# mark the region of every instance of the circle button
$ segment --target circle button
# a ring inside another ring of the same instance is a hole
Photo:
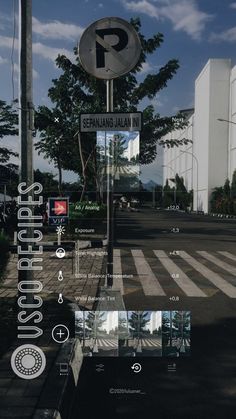
[[[55,342],[59,343],[63,343],[67,341],[69,337],[69,330],[65,325],[61,324],[59,324],[54,327],[52,331],[52,337]]]
[[[11,357],[11,366],[16,375],[21,378],[26,379],[32,379],[36,378],[42,374],[46,366],[46,359],[44,354],[42,350],[38,347],[34,345],[29,344],[25,344],[18,347],[13,353]]]

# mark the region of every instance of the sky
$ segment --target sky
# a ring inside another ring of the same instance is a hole
[[[160,115],[173,115],[180,109],[190,108],[194,106],[194,81],[209,58],[231,58],[233,67],[236,63],[236,2],[229,0],[105,0],[98,1],[91,0],[32,0],[33,6],[33,49],[34,105],[50,105],[47,95],[48,89],[51,85],[51,80],[61,75],[55,64],[55,59],[60,52],[73,59],[73,49],[77,44],[83,31],[93,22],[103,17],[114,16],[120,17],[128,21],[133,17],[140,17],[142,25],[142,32],[148,38],[160,31],[164,36],[164,41],[161,47],[153,54],[149,56],[139,77],[140,82],[149,73],[154,73],[171,59],[175,58],[179,60],[180,66],[178,72],[165,88],[152,100],[146,100],[142,106],[152,103]],[[14,75],[12,71],[12,65],[11,61],[14,26],[14,15],[18,14],[18,0],[1,0],[0,9],[0,99],[8,102],[18,97],[18,72],[19,74],[17,45],[18,29],[18,15],[15,19],[15,29],[16,35],[14,53]],[[161,150],[158,150],[158,160],[148,167],[144,168],[144,181],[152,179],[161,183]],[[48,162],[35,154],[35,166],[43,170],[51,171],[51,167]],[[6,138],[7,144],[15,150],[18,146],[18,140],[14,138]],[[65,173],[64,177],[67,181],[72,178],[71,173]],[[13,89],[12,76],[15,82]]]

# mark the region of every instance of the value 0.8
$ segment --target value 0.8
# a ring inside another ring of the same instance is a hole
[[[175,302],[180,300],[180,297],[178,296],[172,296],[168,299],[171,301],[174,301]]]

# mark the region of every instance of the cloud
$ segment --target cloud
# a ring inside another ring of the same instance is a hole
[[[121,0],[125,8],[133,12],[142,13],[159,20],[170,20],[175,31],[185,31],[192,39],[197,40],[201,39],[202,34],[208,21],[212,19],[213,16],[202,11],[198,7],[196,0],[156,0],[154,5],[151,1],[145,0],[141,0],[137,2],[126,0]]]
[[[232,3],[228,6],[231,7],[229,8],[236,9],[236,2]]]
[[[12,48],[12,38],[10,37],[4,36],[0,36],[0,47],[7,48]],[[17,39],[15,45],[17,49],[18,46],[18,42]]]
[[[151,17],[154,17],[159,18],[159,15],[157,7],[145,0],[137,1],[139,2],[132,1],[128,1],[124,0],[123,3],[125,8],[130,11],[134,12],[141,13],[145,14]]]
[[[54,64],[57,57],[59,55],[57,54],[66,55],[69,59],[74,60],[74,56],[73,52],[65,48],[53,47],[51,47],[42,43],[38,42],[34,43],[33,44],[33,53],[47,60],[52,61]],[[12,48],[12,37],[0,36],[0,47],[10,49]],[[18,43],[16,39],[15,46],[16,51],[18,47]]]
[[[71,60],[74,61],[74,56],[73,52],[69,50],[64,48],[60,48],[52,47],[46,45],[39,42],[35,43],[33,43],[33,53],[44,58],[53,62],[54,64],[56,57],[57,59],[58,54],[64,55]]]
[[[67,23],[63,23],[59,21],[55,20],[50,22],[45,23],[38,20],[38,19],[34,17],[32,18],[33,28],[33,32],[38,35],[42,38],[46,39],[59,40],[76,41],[81,34],[85,30],[81,26]]]
[[[148,62],[144,62],[142,65],[142,68],[140,72],[139,71],[139,75],[145,74],[153,70],[153,69],[152,65]]]
[[[235,42],[236,40],[236,26],[227,30],[217,33],[211,33],[209,40],[213,42],[230,42],[228,43]]]
[[[12,16],[10,16],[1,12],[0,19],[0,30],[2,31],[6,29],[7,28],[11,28],[12,26],[12,20],[13,20]]]
[[[7,64],[8,62],[8,60],[7,59],[2,57],[1,55],[0,57],[0,65]]]
[[[39,74],[34,68],[32,71],[33,79],[37,79],[39,78]],[[20,72],[19,65],[15,63],[14,66],[14,71],[19,75]]]

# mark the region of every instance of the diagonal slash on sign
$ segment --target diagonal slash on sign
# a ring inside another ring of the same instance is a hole
[[[115,58],[119,61],[125,66],[129,66],[129,64],[117,51],[102,38],[96,34],[96,41],[112,54],[114,58]]]

